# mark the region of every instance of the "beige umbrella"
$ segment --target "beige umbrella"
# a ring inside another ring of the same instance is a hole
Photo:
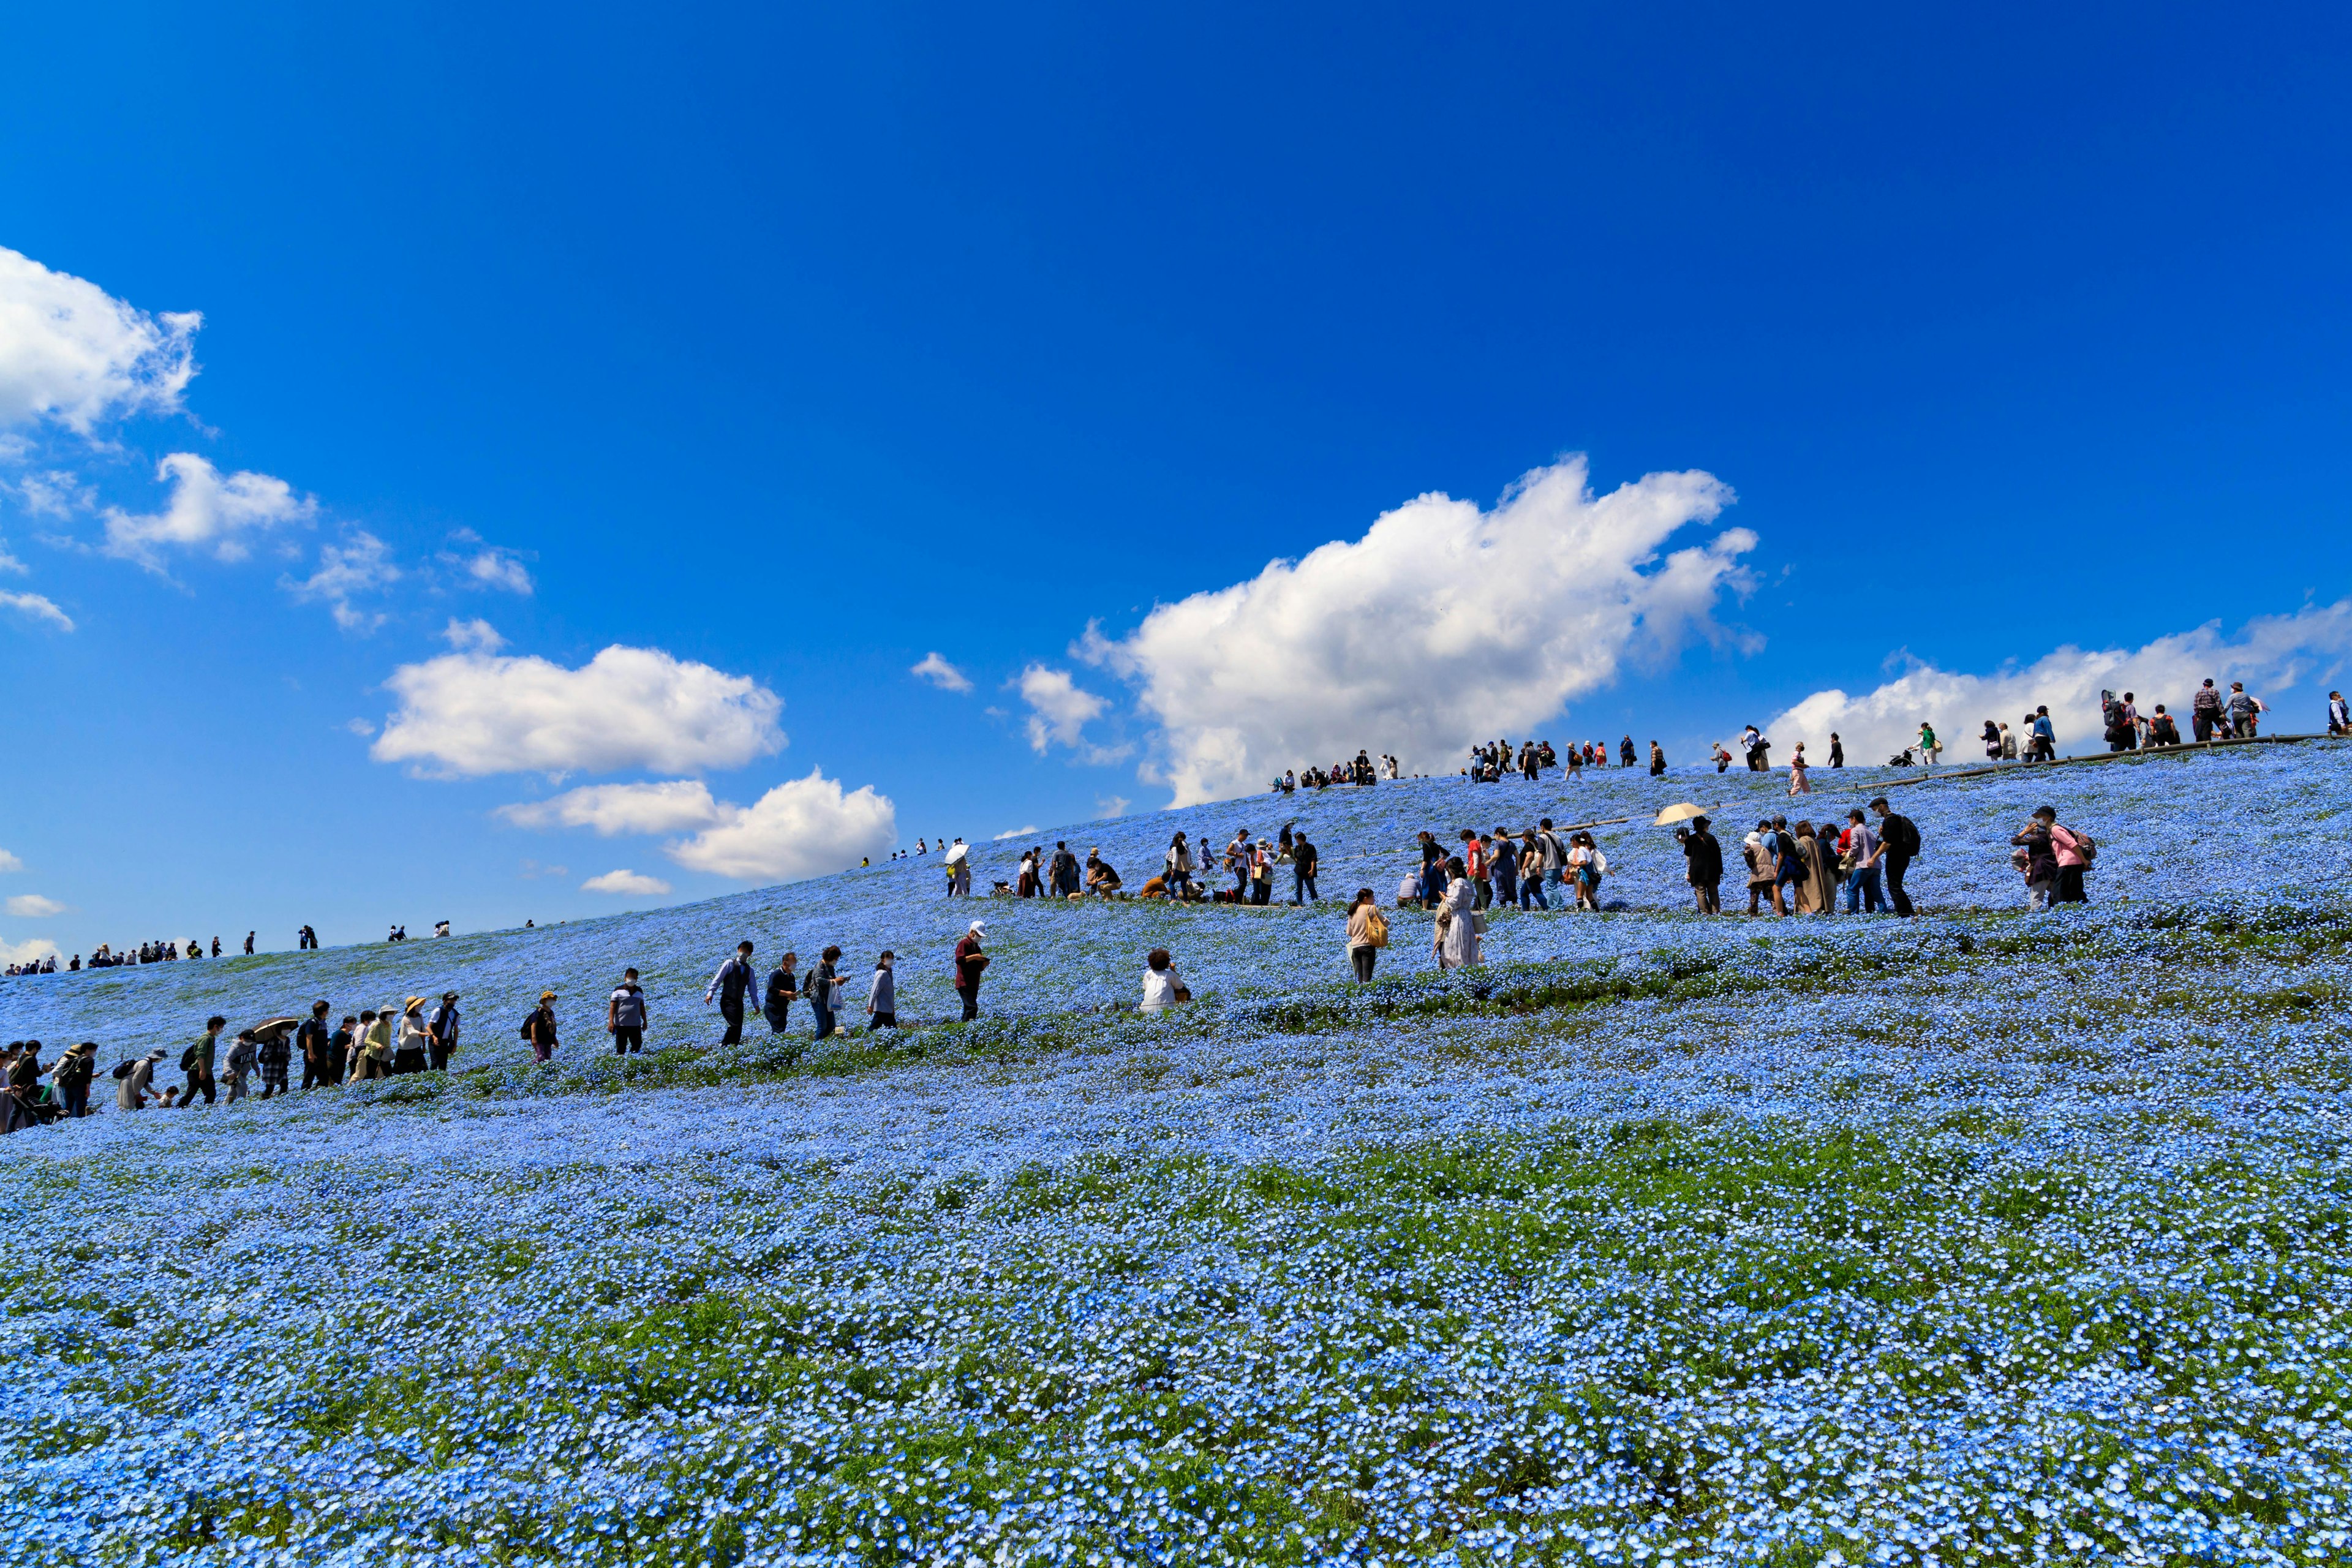
[[[1670,826],[1685,822],[1707,815],[1704,809],[1691,803],[1680,803],[1665,808],[1655,816],[1654,826]]]
[[[268,1020],[253,1026],[251,1031],[257,1039],[266,1039],[282,1034],[296,1027],[303,1020],[293,1016],[284,1016]]]

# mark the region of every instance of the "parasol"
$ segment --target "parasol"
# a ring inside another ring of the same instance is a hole
[[[1668,806],[1659,813],[1654,820],[1654,826],[1670,826],[1685,822],[1707,815],[1704,809],[1693,804],[1685,802]]]

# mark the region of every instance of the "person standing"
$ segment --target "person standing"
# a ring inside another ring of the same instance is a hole
[[[717,996],[726,1027],[721,1045],[732,1046],[740,1044],[745,1011],[745,995],[759,981],[750,961],[754,946],[748,939],[739,942],[735,955],[720,966],[706,987],[706,1006]]]
[[[184,1053],[182,1066],[184,1076],[184,1086],[180,1103],[183,1107],[193,1104],[195,1095],[200,1091],[207,1104],[215,1103],[215,1067],[217,1050],[217,1037],[227,1022],[225,1017],[215,1015],[207,1019],[204,1034]]]
[[[772,1035],[784,1035],[788,1026],[790,1003],[799,995],[795,982],[796,952],[787,951],[779,960],[777,965],[768,976],[761,1006],[762,1016],[771,1026]]]
[[[1194,867],[1193,856],[1183,831],[1175,832],[1164,858],[1166,870],[1164,885],[1170,896],[1180,900],[1189,896]]]
[[[2054,807],[2038,808],[2025,826],[2009,841],[2016,850],[2014,860],[2026,881],[2028,910],[2038,912],[2049,910],[2053,903],[2059,871],[2051,831],[2055,819]]]
[[[2339,690],[2331,689],[2328,695],[2326,712],[2326,733],[2333,737],[2352,733],[2352,707]]]
[[[549,1063],[558,1047],[558,1027],[554,1006],[558,994],[550,989],[541,993],[538,1005],[527,1017],[521,1028],[523,1037],[530,1047],[534,1063]]]
[[[883,1027],[898,1028],[895,1008],[895,953],[887,949],[878,955],[869,988],[866,1007],[869,1034]]]
[[[1678,836],[1686,859],[1686,879],[1692,888],[1697,912],[1705,916],[1720,914],[1719,886],[1725,869],[1720,844],[1711,833],[1708,818],[1703,816],[1694,818],[1688,828]]]
[[[346,1014],[330,1038],[326,1060],[327,1082],[338,1087],[356,1070],[361,1018]]]
[[[2004,722],[1999,725],[1999,742],[1998,761],[2016,761],[2019,757],[2019,744],[2015,732]]]
[[[462,1025],[458,993],[452,990],[444,992],[428,1023],[428,1045],[433,1070],[445,1071],[458,1043]]]
[[[371,1014],[364,1009],[354,1077],[363,1079],[377,1079],[390,1076],[393,1060],[393,1043],[396,1015],[387,1008]]]
[[[1792,750],[1790,767],[1790,786],[1789,792],[1791,797],[1810,793],[1807,764],[1804,755],[1804,742],[1795,742]]]
[[[1369,983],[1372,977],[1379,950],[1388,944],[1390,934],[1386,918],[1380,910],[1371,888],[1360,888],[1347,915],[1346,940],[1354,977],[1358,983]]]
[[[1490,870],[1495,891],[1494,902],[1507,909],[1519,903],[1518,845],[1506,828],[1496,827],[1488,840]]]
[[[2057,872],[2053,903],[2087,903],[2084,879],[2090,866],[2094,847],[2087,837],[2057,823],[2054,808],[2043,807],[2035,814],[2047,823]]]
[[[645,994],[639,983],[638,971],[631,967],[625,970],[620,984],[611,993],[608,1001],[607,1031],[614,1040],[615,1055],[642,1054],[644,1031],[648,1018]]]
[[[1667,763],[1661,744],[1654,739],[1650,743],[1650,774],[1654,777],[1663,776],[1666,771]]]
[[[1254,907],[1265,907],[1270,903],[1276,851],[1270,840],[1260,837],[1247,856],[1251,881],[1250,900]]]
[[[1845,755],[1841,737],[1838,732],[1832,731],[1830,738],[1831,742],[1829,759],[1829,765],[1833,769],[1842,769],[1845,764]]]
[[[2191,712],[2194,741],[2199,743],[2206,743],[2213,739],[2215,728],[2222,720],[2222,700],[2212,679],[2207,678],[2193,697]]]
[[[425,998],[421,996],[405,997],[397,1027],[397,1046],[393,1071],[404,1075],[424,1072],[429,1056],[430,1036],[423,1013]]]
[[[1053,885],[1055,894],[1066,899],[1075,896],[1080,892],[1078,861],[1065,841],[1057,841],[1056,849],[1052,864]]]
[[[1775,876],[1772,901],[1776,918],[1798,913],[1798,893],[1805,870],[1795,837],[1790,832],[1786,816],[1777,815],[1770,819],[1770,828],[1767,837]]]
[[[1483,910],[1492,907],[1493,891],[1486,846],[1474,830],[1465,828],[1459,833],[1464,847],[1461,855],[1467,875],[1473,885],[1475,909]]]
[[[2224,710],[2232,738],[2249,739],[2257,737],[2260,715],[2264,706],[2260,700],[2245,691],[2243,682],[2232,682],[2230,695],[2225,703]]]
[[[249,930],[247,934],[244,941],[243,952],[247,955],[251,955],[255,952],[256,932]]]
[[[1931,769],[1937,762],[1942,748],[1930,721],[1923,721],[1919,728],[1918,748],[1923,766]]]
[[[1291,851],[1294,878],[1294,891],[1291,902],[1296,906],[1320,901],[1316,880],[1320,852],[1302,829],[1295,836]]]
[[[1885,797],[1880,795],[1869,804],[1882,816],[1877,830],[1886,895],[1898,917],[1909,917],[1916,911],[1903,884],[1906,870],[1923,845],[1916,826],[1907,817],[1892,812]]]
[[[304,1075],[301,1087],[306,1092],[315,1086],[335,1081],[328,1076],[326,1063],[331,1032],[327,1021],[331,1005],[325,1000],[315,1002],[309,1016],[296,1032],[295,1044],[304,1061]]]
[[[1629,769],[1637,765],[1638,762],[1636,748],[1629,733],[1622,738],[1620,751],[1620,765]]]
[[[1440,970],[1457,969],[1480,963],[1475,891],[1462,861],[1457,857],[1445,862],[1446,888],[1437,905],[1433,942]]]
[[[1875,834],[1870,829],[1861,807],[1850,810],[1846,858],[1850,868],[1846,886],[1848,913],[1878,912],[1885,907],[1880,889],[1880,856],[1882,847]]]
[[[2056,742],[2053,724],[2046,705],[2039,705],[2031,724],[2037,758],[2044,763],[2056,761]]]
[[[1988,719],[1984,722],[1980,737],[1988,762],[1998,763],[2001,754],[2000,737],[2001,731],[1993,720]]]
[[[264,1100],[287,1094],[289,1068],[292,1053],[289,1038],[291,1026],[281,1022],[257,1037],[257,1054],[263,1086],[259,1098]]]
[[[970,1021],[978,1017],[978,1000],[982,974],[989,963],[989,957],[982,950],[984,921],[974,921],[954,951],[955,987],[961,1001],[963,1020]]]
[[[257,1063],[258,1050],[252,1030],[242,1030],[235,1037],[227,1055],[227,1103],[233,1105],[248,1095],[248,1079]]]

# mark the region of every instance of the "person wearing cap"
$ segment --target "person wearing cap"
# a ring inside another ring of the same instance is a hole
[[[736,954],[719,968],[706,988],[705,1003],[709,1005],[715,994],[727,1026],[721,1045],[740,1045],[747,993],[758,984],[758,977],[750,961],[754,943],[747,940],[739,942]]]
[[[557,1026],[553,1006],[558,995],[551,990],[545,990],[541,994],[538,1006],[529,1015],[521,1027],[521,1035],[530,1047],[534,1062],[542,1063],[551,1060],[558,1045]]]
[[[869,992],[866,1010],[869,1019],[869,1034],[883,1027],[898,1028],[898,1022],[895,1014],[895,952],[886,950],[878,955],[875,970],[869,984]]]
[[[424,1072],[429,1055],[429,1033],[423,1013],[425,997],[412,995],[404,999],[402,1013],[397,1024],[397,1040],[393,1072],[403,1075]]]
[[[452,989],[444,993],[427,1025],[432,1069],[444,1071],[459,1040],[461,1019],[458,1006],[459,994]]]
[[[119,1080],[117,1109],[127,1111],[144,1109],[151,1094],[155,1064],[163,1058],[165,1052],[159,1047],[134,1061],[131,1071]]]
[[[982,951],[985,922],[974,920],[954,951],[955,987],[962,1005],[962,1018],[967,1022],[978,1017],[978,999],[982,973],[989,963],[988,955]]]
[[[612,992],[608,1001],[607,1031],[613,1037],[616,1055],[642,1053],[644,1032],[647,1019],[646,1002],[636,968],[625,968],[620,984]]]

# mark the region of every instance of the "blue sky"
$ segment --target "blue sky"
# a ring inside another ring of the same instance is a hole
[[[1873,744],[1931,716],[1950,739],[2036,690],[2071,715],[2116,678],[2184,700],[2192,673],[2241,672],[2307,729],[2346,647],[2347,29],[2322,9],[1812,12],[1559,8],[1439,17],[1407,9],[755,8],[128,6],[16,7],[0,26],[0,245],[21,258],[0,312],[0,676],[10,697],[0,843],[10,949],[316,926],[331,941],[562,917],[732,889],[942,832],[973,837],[1234,791],[1280,766],[1371,746],[1449,772],[1472,734],[1656,736],[1679,761],[1746,721],[1836,724]],[[61,349],[43,300],[115,301]],[[952,691],[908,672],[934,651],[971,684]]]

